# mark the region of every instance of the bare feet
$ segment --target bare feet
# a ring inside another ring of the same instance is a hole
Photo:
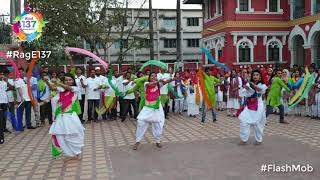
[[[136,142],[133,147],[133,150],[137,150],[140,144],[140,142]]]
[[[162,145],[160,143],[156,143],[156,145],[158,148],[162,148]]]

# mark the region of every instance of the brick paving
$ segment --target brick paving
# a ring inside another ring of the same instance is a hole
[[[45,179],[57,179],[61,180],[70,179],[119,179],[119,172],[118,167],[114,168],[112,164],[117,164],[114,159],[125,162],[114,153],[115,149],[124,149],[128,155],[134,155],[135,152],[130,150],[131,146],[135,141],[135,130],[136,122],[132,120],[128,120],[123,123],[119,121],[91,123],[86,125],[86,131],[85,146],[83,150],[83,157],[81,161],[72,160],[64,163],[62,159],[52,159],[50,148],[51,139],[48,133],[49,126],[44,127],[33,130],[26,130],[21,133],[6,134],[5,140],[5,144],[0,145],[0,180]],[[200,116],[193,118],[171,114],[170,119],[166,121],[164,134],[162,141],[164,145],[164,149],[162,153],[172,146],[172,150],[179,150],[179,147],[188,144],[187,148],[191,148],[190,144],[195,146],[201,142],[216,142],[232,144],[236,144],[238,140],[239,130],[239,121],[235,118],[227,117],[225,112],[219,112],[218,120],[217,124],[212,122],[209,113],[205,125],[200,124]],[[289,125],[278,124],[278,116],[270,116],[265,130],[266,136],[266,140],[264,144],[270,142],[269,148],[272,151],[271,143],[281,139],[292,143],[287,143],[288,148],[296,148],[289,145],[296,143],[297,147],[304,146],[303,151],[310,151],[320,152],[320,120],[313,120],[309,118],[301,117],[286,117],[290,123]],[[156,151],[151,144],[153,142],[152,133],[148,131],[142,145],[144,152],[151,152]],[[235,151],[240,150],[237,145]],[[219,151],[224,151],[221,147]],[[319,159],[315,159],[319,163]]]

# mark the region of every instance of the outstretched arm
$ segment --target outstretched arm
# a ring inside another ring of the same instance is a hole
[[[290,92],[290,90],[284,82],[279,78],[277,78],[277,82],[279,83],[281,87],[285,89],[286,91]]]

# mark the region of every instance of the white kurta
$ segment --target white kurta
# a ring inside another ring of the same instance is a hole
[[[190,86],[188,86],[187,91],[187,93],[188,91],[186,100],[187,102],[187,111],[188,115],[198,115],[199,113],[199,106],[196,102],[196,90],[197,86],[195,84],[194,87],[194,93],[190,93]]]
[[[156,143],[160,143],[161,136],[162,134],[163,128],[165,121],[165,117],[163,109],[161,103],[159,109],[155,109],[144,106],[141,111],[137,117],[138,121],[137,120],[136,140],[136,142],[140,142],[144,136],[144,135],[148,128],[149,124],[153,125],[152,126],[152,130],[154,138],[156,142]],[[148,82],[145,83],[145,84],[146,85]]]
[[[261,90],[261,91],[257,93],[259,94],[258,101],[258,107],[257,111],[247,109],[247,105],[244,109],[240,114],[238,118],[240,119],[240,137],[242,141],[247,142],[249,138],[250,132],[250,127],[253,126],[255,135],[255,138],[257,142],[262,142],[263,132],[266,121],[266,118],[265,105],[262,98],[262,95],[266,92],[267,86],[263,84],[258,85]],[[244,88],[240,91],[240,96],[245,97],[249,97],[253,95],[255,91],[251,88],[248,90]]]
[[[81,154],[82,150],[82,148],[84,145],[84,128],[78,116],[74,111],[73,113],[69,113],[59,114],[55,119],[49,130],[49,134],[54,135],[56,136],[59,144],[65,156],[72,157]],[[74,95],[72,103],[73,102],[74,103],[77,98],[77,95]],[[58,87],[58,91],[64,91],[59,88]],[[59,93],[55,98],[57,97],[58,99],[59,95]],[[55,108],[57,107],[56,105]]]

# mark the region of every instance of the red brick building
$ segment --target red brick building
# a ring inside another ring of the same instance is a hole
[[[281,64],[287,66],[291,66],[295,64],[302,65],[313,63],[320,65],[320,0],[184,0],[184,4],[202,4],[204,19],[202,43],[204,47],[211,50],[213,56],[230,67],[240,68],[248,65],[255,66],[272,66],[276,64]],[[210,65],[207,59],[203,57],[204,64]]]

